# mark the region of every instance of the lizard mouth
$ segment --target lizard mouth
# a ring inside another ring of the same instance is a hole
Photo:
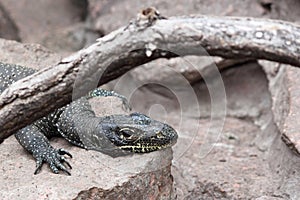
[[[106,137],[118,148],[127,151],[135,153],[146,153],[158,150],[167,148],[173,146],[176,142],[178,137],[176,131],[170,126],[161,122],[152,119],[142,114],[135,113],[128,116],[126,115],[117,115],[113,116],[114,120],[110,120],[110,123],[106,123],[102,125],[102,129]],[[136,120],[137,114],[138,116],[140,120]]]
[[[155,131],[152,133],[147,132],[149,133],[148,134],[153,136],[147,137],[147,134],[142,136],[136,140],[130,143],[124,144],[119,146],[117,145],[120,149],[133,152],[136,153],[145,153],[152,152],[158,150],[167,148],[173,146],[176,142],[178,137],[176,132],[173,128],[168,125],[164,124],[164,127],[159,131]]]

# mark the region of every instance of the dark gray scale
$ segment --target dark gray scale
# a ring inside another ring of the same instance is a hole
[[[30,153],[31,153],[36,160],[37,167],[34,173],[35,174],[37,174],[40,170],[44,162],[48,162],[50,166],[50,167],[54,173],[59,173],[59,169],[65,172],[69,175],[71,174],[69,172],[63,164],[64,163],[65,163],[71,168],[70,164],[67,162],[63,155],[68,155],[72,157],[70,153],[69,153],[63,149],[55,149],[50,145],[49,141],[46,136],[42,134],[42,133],[37,126],[33,125],[30,125],[18,131],[15,135],[16,138],[23,147]]]
[[[77,146],[87,149],[87,147],[82,140],[83,137],[88,134],[89,133],[87,133],[92,125],[91,126],[92,121],[97,121],[94,113],[91,108],[91,107],[86,98],[87,97],[83,97],[76,101],[75,101],[68,105],[63,108],[65,108],[64,112],[60,115],[60,120],[55,123],[56,127],[58,127],[58,132],[69,142]]]
[[[68,163],[62,155],[66,154],[70,156],[72,155],[62,149],[54,149],[50,144],[48,138],[60,135],[55,125],[59,120],[59,115],[63,112],[64,108],[62,108],[57,110],[49,115],[38,120],[34,123],[18,131],[15,135],[16,138],[19,142],[27,151],[33,155],[37,162],[37,168],[34,174],[38,173],[43,163],[44,162],[48,162],[53,172],[58,173],[60,169],[64,171],[68,174],[70,174],[62,163],[66,163],[69,167]],[[36,70],[17,65],[9,64],[5,64],[0,62],[0,93],[2,93],[8,86],[17,81],[36,72]]]
[[[96,127],[99,122],[92,110],[87,99],[99,96],[115,96],[121,98],[129,108],[126,98],[112,91],[108,91],[103,89],[96,89],[95,91],[90,93],[90,95],[61,108],[46,116],[38,120],[32,124],[18,131],[15,135],[16,138],[23,147],[30,153],[31,153],[36,160],[37,164],[37,168],[35,174],[39,172],[44,162],[49,163],[50,167],[54,173],[59,173],[59,169],[70,175],[69,172],[63,164],[64,162],[70,167],[69,163],[66,160],[63,155],[69,155],[71,158],[71,154],[62,149],[54,149],[50,144],[48,138],[55,136],[63,136],[66,140],[75,145],[84,148],[89,148],[81,141],[89,134],[87,133],[93,134],[91,127]],[[2,93],[8,86],[17,81],[36,72],[36,70],[12,64],[5,64],[0,62],[0,92]]]
[[[17,65],[9,64],[5,64],[0,62],[0,93],[1,93],[11,84],[16,81],[21,79],[34,73],[36,71],[33,69],[27,68]]]
[[[34,126],[38,127],[41,132],[48,138],[54,137],[56,136],[60,136],[60,135],[57,128],[56,123],[60,120],[60,116],[61,114],[65,109],[64,107],[58,109],[52,113],[40,119],[33,123]]]

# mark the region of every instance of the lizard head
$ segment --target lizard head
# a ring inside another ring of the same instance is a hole
[[[177,139],[177,132],[170,126],[164,123],[155,120],[145,115],[138,113],[133,113],[129,115],[117,115],[107,116],[102,125],[102,130],[107,138],[117,147],[120,149],[136,153],[145,153],[154,151],[165,148],[170,147],[176,143]]]

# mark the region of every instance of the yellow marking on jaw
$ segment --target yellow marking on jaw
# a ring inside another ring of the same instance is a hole
[[[145,146],[143,147],[139,145],[140,146],[131,146],[127,145],[125,146],[121,146],[118,148],[124,149],[122,148],[128,149],[128,148],[132,150],[134,153],[137,148],[139,151],[144,153],[145,152],[148,150],[158,150],[166,147],[169,145],[157,146]]]

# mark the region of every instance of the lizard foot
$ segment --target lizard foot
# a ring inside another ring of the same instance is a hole
[[[72,175],[71,174],[68,170],[64,164],[64,163],[69,167],[67,168],[72,169],[71,165],[69,163],[66,159],[64,155],[68,155],[71,159],[72,157],[72,155],[67,151],[63,149],[54,149],[54,148],[50,146],[51,147],[40,149],[32,154],[36,159],[36,169],[34,173],[35,175],[39,173],[44,162],[48,163],[52,171],[56,174],[60,173],[59,172],[60,169],[68,175]]]

